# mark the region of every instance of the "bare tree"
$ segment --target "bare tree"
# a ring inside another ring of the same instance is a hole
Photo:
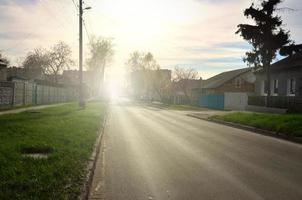
[[[27,76],[29,76],[29,78],[34,78],[40,75],[40,74],[44,74],[48,64],[49,60],[47,57],[46,50],[44,49],[38,48],[33,51],[28,53],[25,59],[22,63],[22,65],[24,68],[26,72]]]
[[[44,68],[44,72],[45,74],[54,75],[55,82],[57,83],[58,81],[58,75],[63,72],[64,69],[68,69],[70,66],[70,65],[74,63],[72,59],[71,60],[72,53],[71,49],[67,44],[63,42],[59,42],[51,48],[51,50],[46,53],[45,56],[45,60],[46,64]]]
[[[165,97],[169,96],[171,88],[171,77],[164,73],[165,72],[159,69],[157,69],[150,72],[150,83],[153,91],[159,96],[161,102],[165,100]]]
[[[129,69],[130,72],[133,72],[143,70],[142,60],[143,54],[138,51],[136,51],[132,53],[131,52],[130,57],[125,64],[126,64],[126,65]]]
[[[92,70],[97,74],[100,76],[99,82],[97,84],[97,92],[99,92],[101,85],[103,88],[104,80],[105,69],[112,60],[113,54],[114,56],[113,44],[112,39],[110,39],[99,37],[93,37],[90,42],[89,44],[90,52],[90,57],[87,61],[88,66],[90,70]]]
[[[126,64],[129,70],[132,75],[132,81],[131,85],[133,89],[137,90],[140,95],[146,96],[150,96],[152,92],[156,92],[159,97],[162,100],[165,91],[168,87],[168,83],[171,80],[165,80],[166,78],[162,73],[160,66],[155,59],[152,53],[148,52],[147,53],[136,51],[131,53],[129,58]]]
[[[190,102],[191,102],[190,89],[190,81],[192,80],[196,80],[198,77],[198,73],[195,69],[189,68],[185,68],[175,67],[173,80],[176,84],[177,89],[181,90],[184,94],[186,99]]]

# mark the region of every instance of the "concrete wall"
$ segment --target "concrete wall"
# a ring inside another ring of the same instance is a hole
[[[0,82],[0,107],[11,107],[15,106],[34,105],[49,104],[53,103],[66,102],[76,100],[78,96],[77,93],[77,89],[73,87],[64,87],[48,85],[38,84],[34,82],[22,81],[17,81],[15,82]]]
[[[247,105],[248,105],[248,94],[246,93],[224,93],[225,98],[224,99],[224,108],[227,110],[245,110]]]
[[[12,104],[13,98],[13,94],[14,90],[13,92],[14,85],[13,83],[5,82],[0,82],[0,108],[3,107],[10,107]]]

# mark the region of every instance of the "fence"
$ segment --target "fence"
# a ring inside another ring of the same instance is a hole
[[[200,96],[199,101],[199,105],[203,107],[211,108],[216,109],[224,109],[224,94],[211,94],[207,95],[204,95]]]
[[[286,96],[272,96],[268,97],[264,96],[249,96],[248,99],[248,105],[256,106],[260,106],[265,107],[267,104],[268,107],[277,108],[287,109],[290,111],[295,111],[302,112],[302,97]]]
[[[27,82],[20,81],[16,82],[0,82],[0,108],[19,106],[31,105],[35,105],[50,104],[55,103],[66,102],[74,100],[77,98],[77,91],[75,87],[70,87],[61,85],[36,83],[37,82]]]
[[[247,105],[248,98],[247,93],[237,93],[225,92],[227,93],[215,94],[201,95],[199,98],[199,106],[215,109],[236,110],[245,110]]]

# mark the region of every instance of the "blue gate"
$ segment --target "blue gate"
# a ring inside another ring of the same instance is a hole
[[[219,109],[223,110],[224,108],[224,94],[209,94],[207,95],[203,95],[199,97],[199,105],[203,107],[211,108],[215,109]]]

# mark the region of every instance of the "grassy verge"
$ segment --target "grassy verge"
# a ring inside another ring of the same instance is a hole
[[[199,111],[208,110],[207,108],[199,107],[198,106],[184,105],[168,104],[151,104],[151,106],[159,107],[165,109],[171,110],[188,111]]]
[[[88,104],[85,110],[80,110],[76,104],[69,104],[43,109],[36,113],[31,113],[25,112],[17,114],[8,114],[0,116],[0,189],[0,199],[24,199],[28,200],[37,199],[76,199],[80,192],[80,189],[86,174],[86,164],[91,154],[97,134],[104,116],[104,111],[105,107],[100,103],[95,102]],[[23,156],[22,153],[29,151],[37,151],[42,150],[49,153],[47,159],[38,159]]]
[[[255,113],[243,113],[237,112],[239,113],[232,113],[224,115],[219,115],[210,117],[210,119],[215,119],[236,123],[238,123],[262,129],[279,132],[294,136],[301,137],[302,137],[302,114],[277,114]]]
[[[176,110],[193,110],[191,111],[195,110],[197,111],[208,110],[208,109],[201,107],[194,106],[188,105],[177,105],[169,104],[168,106],[167,104],[167,109]]]

